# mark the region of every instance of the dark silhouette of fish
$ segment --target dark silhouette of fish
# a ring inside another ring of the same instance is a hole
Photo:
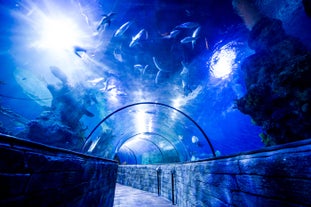
[[[88,51],[86,49],[79,46],[74,46],[74,52],[78,57],[82,58],[82,54],[86,53]]]
[[[103,15],[103,16],[97,26],[97,31],[98,31],[103,27],[105,28],[106,25],[110,26],[112,18],[112,17],[116,14],[112,12],[106,15]]]

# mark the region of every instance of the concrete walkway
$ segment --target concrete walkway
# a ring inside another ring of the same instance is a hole
[[[172,202],[162,197],[160,197],[156,194],[147,192],[130,187],[118,184],[117,183],[116,187],[114,203],[114,207],[172,207],[172,206],[176,207],[176,205],[172,205]]]

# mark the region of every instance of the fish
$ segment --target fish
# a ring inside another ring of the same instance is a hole
[[[96,78],[92,80],[88,80],[87,82],[88,82],[95,86],[97,84],[103,80],[105,79],[101,77],[100,78]]]
[[[103,16],[99,22],[97,26],[97,29],[95,30],[99,31],[103,26],[105,28],[106,25],[110,26],[112,18],[115,14],[116,13],[111,12],[110,13],[106,15],[107,14],[103,15]]]
[[[192,136],[191,140],[193,144],[197,144],[199,141],[198,137],[194,136]]]
[[[183,61],[181,61],[181,63],[183,67],[182,72],[181,70],[180,74],[182,85],[182,89],[183,87],[184,92],[186,95],[192,92],[192,90],[189,85],[189,69],[185,62]]]
[[[133,23],[132,21],[129,21],[125,23],[114,33],[114,37],[121,37],[128,29]]]
[[[192,39],[192,49],[193,49],[197,39],[198,39],[200,31],[201,31],[201,27],[200,26],[198,27],[193,31],[192,36],[194,39],[193,41]]]
[[[161,73],[165,72],[169,72],[168,70],[164,70],[164,69],[160,67],[155,57],[153,57],[153,62],[155,66],[158,70],[157,75],[156,73],[155,83],[158,84],[159,82],[159,78],[164,75]]]
[[[185,12],[186,16],[190,16],[189,17],[193,15],[193,14],[190,10],[186,9]]]
[[[89,117],[93,117],[96,116],[85,108],[84,107],[81,109],[83,113],[84,114]]]
[[[183,62],[185,61],[181,61],[181,63],[183,67],[182,72],[181,70],[180,76],[188,75],[189,74],[189,70],[185,63]]]
[[[189,43],[196,40],[197,39],[190,36],[188,36],[186,37],[181,40],[180,39],[180,43],[184,44]]]
[[[198,37],[199,34],[201,30],[201,27],[200,26],[198,27],[193,31],[192,36],[193,37],[195,38]]]
[[[119,62],[123,62],[123,58],[121,52],[121,48],[115,48],[113,54],[115,59],[119,61]]]
[[[209,49],[209,44],[207,38],[205,36],[205,46],[208,51]]]
[[[180,41],[180,43],[185,44],[190,43],[191,41],[192,45],[192,49],[193,49],[196,42],[199,37],[199,34],[201,30],[201,27],[200,26],[198,27],[193,31],[192,36],[188,36],[184,38]]]
[[[153,62],[156,67],[158,70],[157,75],[156,73],[155,83],[158,84],[159,78],[162,70],[163,72],[163,69],[159,66],[155,57],[153,57]]]
[[[149,66],[150,65],[146,65],[144,66],[140,64],[136,64],[132,67],[134,67],[134,69],[139,70],[142,75],[144,74],[146,70]]]
[[[172,30],[170,33],[170,34],[164,36],[163,38],[167,39],[171,39],[176,37],[180,32],[180,30]]]
[[[162,70],[161,66],[160,68],[155,57],[153,57],[153,62],[156,67],[159,71],[163,71]]]
[[[145,29],[141,29],[133,38],[132,36],[132,41],[130,42],[129,47],[133,47],[138,44],[141,39],[144,36],[145,39],[148,39],[148,34],[146,30]]]
[[[161,74],[161,71],[159,70],[156,75],[155,79],[155,83],[158,84],[159,82],[159,78]]]
[[[183,23],[175,27],[174,29],[190,29],[198,27],[200,25],[196,22],[187,22]]]
[[[78,57],[82,58],[82,55],[86,53],[88,51],[86,49],[79,46],[74,46],[74,52]]]

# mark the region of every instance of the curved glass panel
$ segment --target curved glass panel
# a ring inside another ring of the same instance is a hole
[[[123,143],[121,145],[117,151],[117,155],[119,158],[120,163],[137,164],[141,163],[136,157],[144,154],[145,157],[148,157],[148,161],[145,159],[143,163],[168,163],[184,161],[188,160],[189,155],[186,149],[179,146],[176,146],[166,138],[156,133],[151,133],[141,133],[134,136]],[[128,154],[129,149],[131,152],[135,151],[135,152],[139,151],[141,153],[135,153],[135,159],[129,160],[127,158],[124,154]],[[156,155],[153,155],[150,151],[148,145],[154,145],[158,150]],[[146,145],[142,144],[141,141],[145,141]],[[128,160],[128,162],[125,161]]]
[[[181,111],[165,104],[153,102],[142,102],[123,107],[110,114],[99,123],[87,138],[84,148],[84,152],[95,154],[101,156],[108,155],[110,159],[120,150],[122,151],[122,146],[126,145],[126,150],[130,149],[131,153],[137,151],[150,154],[148,164],[154,157],[154,163],[165,162],[187,161],[207,158],[215,155],[214,149],[207,136],[198,124],[190,117]],[[145,146],[150,146],[158,148],[160,155],[158,159],[149,151],[154,151]],[[135,162],[147,162],[140,157],[137,159],[138,155],[135,155]],[[127,119],[127,123],[120,125],[119,120]],[[150,141],[148,145],[141,144],[147,140]],[[108,136],[103,129],[110,132]]]
[[[248,12],[237,0],[183,0],[179,1],[159,0],[150,1],[144,0],[77,0],[63,1],[13,0],[0,2],[1,31],[0,36],[0,57],[1,63],[0,86],[0,132],[22,138],[72,150],[85,152],[111,159],[117,159],[123,163],[179,162],[203,159],[217,154],[226,155],[310,137],[311,132],[310,109],[310,78],[311,19],[310,9],[304,1],[283,0],[268,0],[256,1],[255,13]],[[158,105],[138,105],[119,111],[110,117],[91,133],[98,123],[110,114],[125,106],[142,102],[153,102],[165,104],[181,111],[190,117],[194,122],[177,111]],[[203,136],[202,131],[208,136],[208,140]],[[211,142],[214,149],[209,148]]]

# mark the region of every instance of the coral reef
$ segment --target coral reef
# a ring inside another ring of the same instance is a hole
[[[267,146],[285,143],[304,139],[311,138],[311,110],[310,106],[311,98],[311,54],[299,41],[292,37],[285,34],[281,21],[275,19],[263,18],[253,27],[250,34],[249,43],[250,48],[254,49],[256,53],[246,59],[241,66],[245,74],[245,79],[247,91],[244,97],[237,100],[237,108],[242,112],[251,116],[255,124],[262,126],[263,132],[260,136],[265,145]]]
[[[95,116],[85,108],[89,106],[95,101],[85,88],[75,88],[70,86],[67,81],[67,78],[58,67],[50,67],[52,74],[61,81],[61,85],[48,85],[47,87],[51,93],[53,98],[50,109],[42,112],[40,116],[35,120],[33,120],[28,123],[29,131],[27,136],[29,139],[47,144],[65,148],[75,150],[80,150],[84,142],[84,129],[80,121],[83,115],[91,117]]]

